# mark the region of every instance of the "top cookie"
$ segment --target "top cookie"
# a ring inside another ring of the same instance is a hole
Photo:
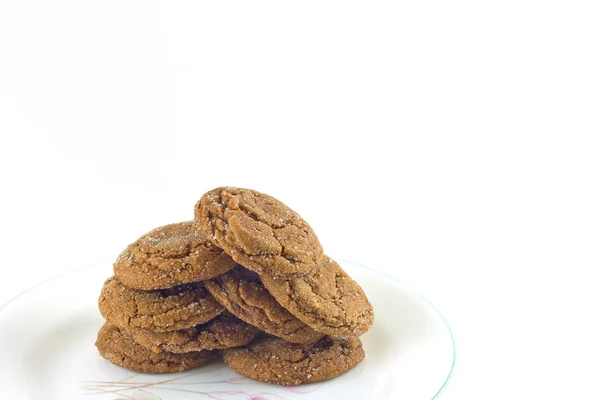
[[[115,274],[121,282],[131,288],[141,290],[152,290],[169,288],[177,285],[209,279],[224,273],[235,266],[235,262],[220,249],[211,243],[205,233],[194,228],[192,220],[163,226],[155,229],[145,234],[127,247],[120,255],[113,266]]]
[[[303,277],[288,279],[278,279],[265,275],[261,275],[261,280],[267,289],[280,304],[292,314],[315,330],[337,338],[357,337],[365,333],[373,323],[374,316],[372,306],[361,287],[333,260],[324,255],[314,272]]]
[[[198,226],[208,234],[211,241],[226,252],[238,263],[260,274],[267,274],[279,277],[296,277],[312,272],[323,254],[322,246],[311,227],[295,212],[273,197],[253,190],[228,187],[220,187],[205,193],[195,206],[195,220]]]

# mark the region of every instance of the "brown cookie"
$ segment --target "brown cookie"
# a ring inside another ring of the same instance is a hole
[[[228,366],[238,373],[255,380],[287,386],[327,380],[338,376],[348,371],[357,365],[365,356],[362,344],[358,338],[342,339],[333,339],[329,337],[325,337],[313,344],[294,344],[278,338],[266,336],[256,340],[246,347],[224,350],[223,359]]]
[[[337,263],[325,255],[314,272],[303,277],[288,279],[276,279],[270,276],[264,275],[260,277],[265,286],[277,301],[299,319],[316,330],[334,337],[357,337],[366,332],[373,322],[373,308],[361,287],[345,273]]]
[[[253,190],[228,187],[220,187],[204,194],[195,207],[195,220],[198,226],[206,232],[213,243],[224,250],[238,263],[256,272],[285,277],[304,275],[315,269],[317,262],[323,254],[322,246],[312,229],[298,214],[273,197]]]
[[[207,322],[221,313],[225,309],[210,294],[201,282],[181,285],[168,289],[149,291],[140,291],[129,288],[121,283],[115,277],[111,277],[104,283],[99,300],[99,309],[104,318],[113,324],[121,328],[141,328],[159,331],[171,331],[189,328]]]
[[[324,335],[309,327],[286,310],[275,300],[262,284],[257,274],[238,265],[237,267],[220,276],[204,282],[206,287],[217,301],[223,305],[233,314],[244,321],[257,327],[264,331],[296,343],[312,343],[320,339]]]
[[[158,332],[146,329],[138,328],[127,329],[126,332],[139,344],[155,352],[187,353],[196,351],[221,349],[242,346],[252,341],[260,332],[257,328],[242,321],[225,311],[224,313],[208,322],[188,329],[168,332]]]
[[[113,266],[115,274],[120,281],[132,288],[142,290],[151,290],[168,288],[181,284],[206,280],[225,272],[235,266],[235,262],[219,248],[212,244],[205,233],[195,228],[193,221],[189,221],[159,227],[144,235],[128,246],[119,256]]]
[[[134,342],[132,339],[125,335],[115,326],[106,321],[100,330],[95,344],[101,356],[115,364],[133,371],[144,373],[166,373],[179,372],[201,366],[213,359],[219,352],[207,350],[182,354],[164,353],[155,353]]]

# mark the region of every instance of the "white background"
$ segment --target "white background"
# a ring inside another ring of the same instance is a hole
[[[261,2],[4,1],[0,3],[0,232],[1,254],[0,305],[39,281],[85,263],[114,258],[129,243],[156,226],[192,218],[194,204],[204,191],[223,185],[249,187],[272,194],[302,214],[317,232],[328,254],[382,270],[422,292],[447,317],[456,337],[458,355],[455,374],[442,399],[595,398],[600,367],[599,289],[600,189],[600,9],[594,1],[539,1]]]

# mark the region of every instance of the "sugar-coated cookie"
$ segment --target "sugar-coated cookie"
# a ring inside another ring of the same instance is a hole
[[[259,328],[264,331],[292,342],[301,343],[312,343],[320,339],[323,335],[308,326],[282,307],[273,297],[262,284],[258,275],[254,272],[239,266],[224,274],[204,282],[206,287],[217,301],[227,308],[230,312],[242,320]]]
[[[357,337],[366,332],[373,323],[374,317],[373,308],[361,287],[331,258],[324,256],[314,272],[302,277],[285,279],[279,279],[266,275],[262,275],[261,279],[267,289],[280,304],[296,317],[314,329],[318,331],[334,337]]]
[[[175,354],[166,352],[158,353],[153,352],[141,346],[124,334],[115,326],[106,321],[100,330],[97,337],[96,346],[101,356],[115,364],[133,371],[144,373],[166,373],[179,372],[198,367],[207,363],[218,355],[218,351],[209,351],[207,350],[182,354]]]
[[[181,285],[168,289],[149,291],[134,290],[126,286],[113,276],[104,283],[99,300],[99,308],[103,317],[113,324],[121,328],[141,328],[159,331],[170,331],[188,328],[207,322],[221,313],[225,309],[210,294],[201,282]]]
[[[244,347],[224,350],[223,358],[227,365],[238,373],[254,380],[288,386],[327,380],[338,376],[355,367],[365,356],[362,344],[358,338],[342,339],[333,339],[329,337],[325,337],[313,344],[295,344],[276,337],[265,336],[256,340],[249,345]]]
[[[139,344],[155,352],[185,353],[194,351],[222,349],[246,345],[260,334],[258,328],[248,324],[226,312],[203,324],[194,327],[176,331],[164,332],[157,332],[149,329],[135,328],[125,329],[126,333]]]
[[[291,277],[306,274],[314,270],[323,253],[322,246],[309,224],[295,212],[278,200],[268,195],[253,190],[228,187],[220,187],[205,193],[195,207],[195,224],[205,231],[213,243],[222,249],[241,265],[258,273],[264,273],[276,276]]]
[[[206,234],[194,227],[193,221],[164,225],[145,234],[127,247],[119,256],[113,266],[115,274],[121,282],[132,288],[140,290],[151,290],[167,288],[186,283],[195,282],[211,278],[227,271],[235,266],[235,262],[219,248],[211,243]]]

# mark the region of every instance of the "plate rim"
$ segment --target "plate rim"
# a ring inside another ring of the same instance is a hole
[[[448,385],[453,375],[456,361],[456,345],[454,335],[449,323],[444,316],[430,300],[409,285],[388,274],[356,262],[341,258],[335,257],[331,257],[335,260],[341,261],[372,272],[391,280],[401,285],[412,292],[429,306],[442,320],[449,333],[452,345],[452,360],[449,372],[445,380],[442,385],[434,395],[431,400],[438,399]],[[19,293],[0,306],[0,312],[10,304],[24,295],[40,286],[66,275],[100,264],[113,263],[108,259],[89,263],[61,272],[37,283]]]

